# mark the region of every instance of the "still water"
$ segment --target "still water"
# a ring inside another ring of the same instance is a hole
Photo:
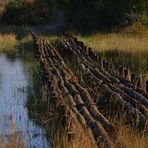
[[[29,86],[31,89],[33,81],[31,81],[29,69],[29,64],[25,65],[22,60],[23,59],[17,58],[11,59],[5,54],[0,54],[0,147],[5,148],[5,147],[9,147],[17,145],[17,147],[34,148],[49,148],[50,146],[46,137],[46,133],[44,129],[40,126],[36,124],[33,120],[29,118],[28,114],[29,114],[27,109],[26,104],[28,97],[28,90]]]

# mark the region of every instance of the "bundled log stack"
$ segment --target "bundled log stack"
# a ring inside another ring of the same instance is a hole
[[[92,132],[92,134],[98,146],[99,147],[103,146],[102,145],[107,148],[112,148],[113,146],[113,141],[115,133],[114,127],[111,124],[98,109],[96,105],[93,100],[96,100],[90,94],[87,89],[81,86],[73,72],[66,66],[63,59],[59,54],[57,50],[53,47],[51,45],[47,40],[38,38],[34,35],[33,35],[35,43],[35,47],[37,56],[40,62],[41,67],[44,73],[44,77],[45,81],[47,84],[50,91],[50,95],[51,101],[54,104],[55,108],[60,115],[62,120],[62,124],[67,130],[70,137],[76,134],[75,131],[75,125],[78,124],[82,126],[82,128],[89,128]]]
[[[62,48],[62,53],[64,49],[65,50],[69,53],[70,52],[73,56],[74,57],[76,62],[75,63],[84,79],[85,77],[93,83],[90,86],[93,91],[96,86],[100,89],[99,90],[104,94],[104,103],[105,103],[109,104],[118,116],[122,116],[123,111],[125,116],[127,122],[129,123],[138,129],[142,130],[143,131],[147,134],[148,130],[148,93],[145,92],[140,86],[140,78],[134,74],[130,74],[129,69],[123,66],[119,65],[119,66],[107,61],[97,54],[90,48],[87,48],[84,44],[84,43],[80,41],[75,37],[69,34],[65,34],[65,37],[60,40],[60,44]]]

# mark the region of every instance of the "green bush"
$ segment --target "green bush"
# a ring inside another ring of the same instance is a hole
[[[62,9],[66,11],[67,17],[67,21],[70,27],[71,27],[80,31],[90,31],[102,28],[103,27],[107,28],[111,28],[115,26],[123,26],[130,25],[137,22],[141,22],[142,24],[147,25],[148,23],[148,1],[146,0],[12,0],[6,5],[5,12],[2,18],[3,21],[10,24],[22,24],[27,25],[46,24],[50,22],[54,16],[56,12],[60,9]]]
[[[5,9],[6,9],[5,13],[3,14],[3,18],[2,18],[5,23],[14,24],[18,25],[19,24],[30,24],[28,25],[44,24],[49,23],[56,11],[57,5],[55,0],[49,0],[51,1],[45,0],[17,0],[15,1],[11,1],[7,4]]]
[[[76,27],[81,30],[87,30],[105,27],[109,28],[118,25],[124,26],[125,25],[131,25],[131,24],[136,22],[137,21],[147,21],[148,13],[148,1],[146,0],[90,0],[64,0],[65,3],[68,16],[68,19],[74,27]],[[145,12],[147,13],[142,13]],[[142,20],[141,18],[142,15]]]

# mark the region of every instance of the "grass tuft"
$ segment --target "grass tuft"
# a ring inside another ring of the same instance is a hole
[[[16,35],[14,34],[0,34],[0,52],[9,52],[10,51],[11,52],[15,50],[15,46],[18,44],[17,38],[16,40]]]

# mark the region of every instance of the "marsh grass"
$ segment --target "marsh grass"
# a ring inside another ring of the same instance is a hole
[[[32,40],[32,36],[29,34],[26,35],[22,38],[18,40],[16,35],[11,33],[12,34],[0,34],[0,53],[5,53],[11,58],[18,56],[24,58],[28,58],[28,61],[30,57],[34,55],[34,45]]]
[[[0,147],[3,148],[19,148],[17,147],[22,148],[26,148],[26,145],[25,144],[20,142],[20,138],[19,135],[15,134],[13,136],[12,134],[9,138],[9,141],[7,143],[3,143],[3,140],[0,136]]]
[[[21,148],[25,148],[26,146],[26,145],[21,139],[20,135],[16,132],[17,130],[16,129],[16,125],[14,124],[10,129],[8,134],[8,138],[7,141],[5,141],[3,136],[0,135],[0,147],[3,148],[17,148],[17,147]]]
[[[116,137],[117,139],[115,141],[115,148],[147,148],[148,142],[148,136],[134,129],[134,127],[132,127],[129,125],[125,125],[125,120],[122,116],[120,119],[118,119],[114,117],[112,118],[108,117],[108,118],[112,124],[112,126],[113,124],[116,130]]]
[[[115,143],[115,147],[118,148],[147,148],[148,144],[148,137],[135,133],[131,128],[125,126],[121,126],[119,130],[118,131],[117,135],[118,135],[117,139]]]
[[[128,52],[135,52],[144,51],[148,51],[148,43],[147,45],[148,39],[148,33],[139,34],[129,33],[117,32],[119,33],[112,32],[114,33],[106,33],[104,34],[98,33],[88,36],[78,36],[80,40],[84,41],[84,43],[88,46],[92,47],[94,50],[98,52],[103,51],[108,51],[118,49],[119,51]]]
[[[131,26],[124,29],[109,33],[96,33],[88,36],[78,35],[79,40],[83,41],[88,47],[90,47],[104,58],[118,65],[122,65],[129,68],[130,69],[132,73],[138,73],[142,79],[143,81],[143,88],[145,88],[145,81],[148,80],[147,78],[148,74],[148,29],[144,28],[140,28],[140,29],[135,26]]]
[[[15,50],[15,46],[19,43],[18,42],[16,38],[16,35],[14,34],[0,34],[0,52],[9,52],[7,51],[12,52]]]

